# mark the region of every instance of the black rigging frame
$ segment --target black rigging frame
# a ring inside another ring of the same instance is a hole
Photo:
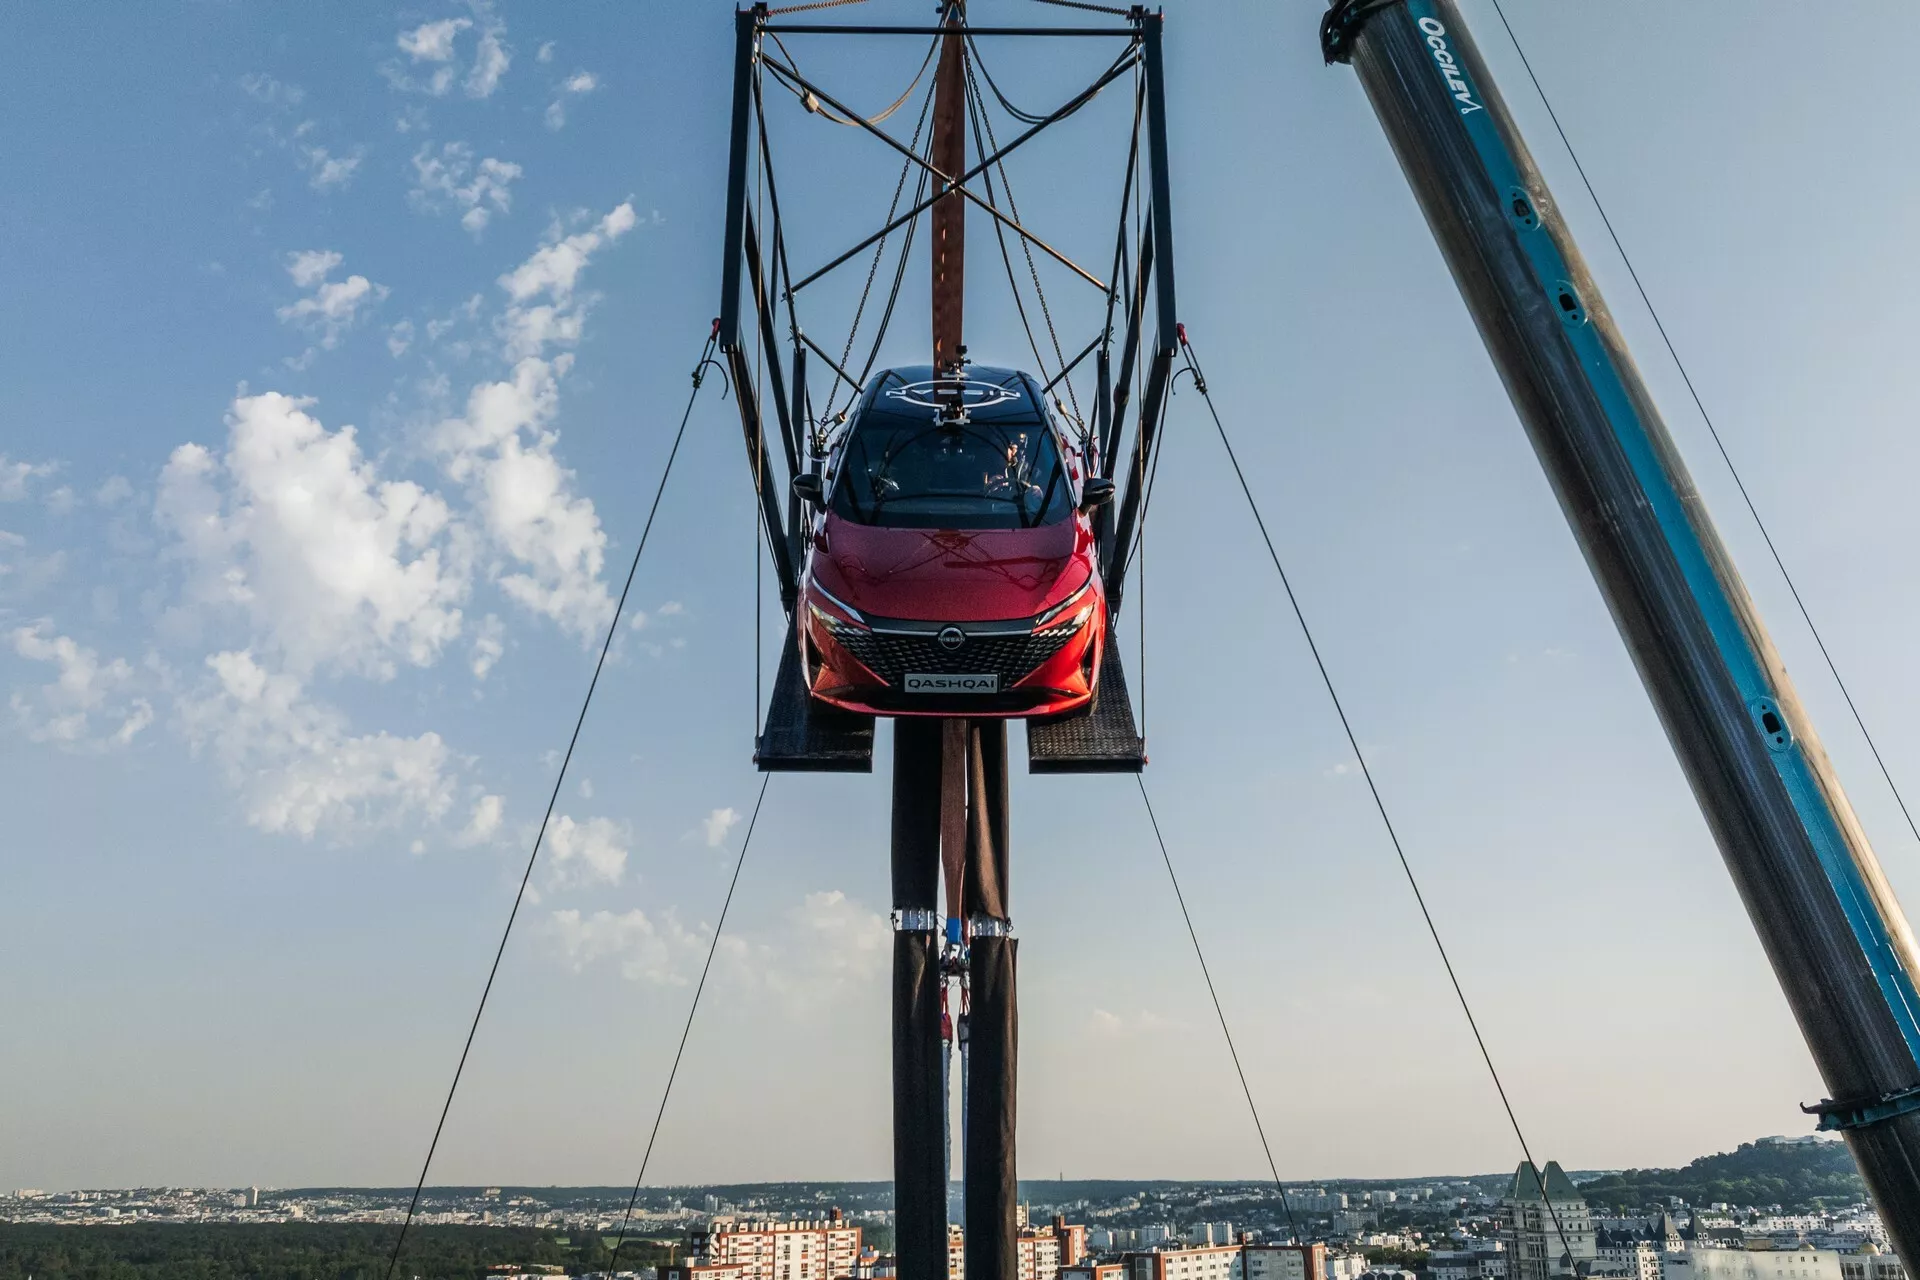
[[[1160,16],[1140,6],[1111,13],[1125,24],[1038,28],[968,27],[964,0],[944,0],[939,26],[839,26],[777,22],[764,4],[737,12],[721,308],[714,332],[734,384],[761,527],[788,627],[765,726],[755,742],[759,769],[871,772],[875,718],[832,709],[809,694],[795,616],[810,524],[793,481],[821,471],[841,383],[858,394],[872,371],[896,304],[919,218],[930,216],[934,366],[963,360],[965,210],[971,205],[990,218],[1023,329],[1053,405],[1076,426],[1093,474],[1122,483],[1119,507],[1101,506],[1096,532],[1111,621],[1092,706],[1072,715],[1028,722],[1030,772],[1139,772],[1146,760],[1111,623],[1148,504],[1160,423],[1178,350]],[[974,1280],[1017,1280],[1015,1135],[1018,1029],[1015,983],[1018,943],[1012,928],[1006,726],[1004,719],[906,717],[894,729],[891,860],[894,920],[892,1033],[896,1248],[901,1280],[943,1280],[948,1271],[949,1142],[945,1142],[952,1044],[961,1046],[965,1122],[965,1267]],[[761,91],[769,75],[813,111],[873,136],[905,161],[882,227],[797,281],[790,264]],[[1132,70],[1134,113],[1111,273],[1105,282],[1022,224],[1009,187],[1004,159]],[[1017,110],[979,65],[1000,106],[1026,128],[999,145],[975,73],[978,37],[1119,38],[1126,46],[1092,84],[1044,116]],[[802,73],[781,37],[792,35],[926,36],[933,45],[908,91],[876,118],[864,117]],[[869,274],[839,361],[801,328],[795,295],[871,248]],[[1035,252],[1101,291],[1105,304],[1099,332],[1067,360],[1041,285]],[[904,230],[891,292],[860,374],[849,372],[854,341],[891,234]],[[911,141],[902,143],[881,124],[907,101],[939,56]],[[1020,245],[1057,370],[1035,337],[1008,245],[1009,232]],[[1091,424],[1081,415],[1071,376],[1092,355],[1097,383]],[[824,362],[837,380],[817,416],[808,385],[809,358]],[[764,359],[783,472],[769,448],[757,374]],[[784,307],[792,363],[781,362],[776,310]],[[749,187],[765,196],[768,225],[759,226],[749,208]],[[962,1001],[951,1041],[944,1030],[950,988]],[[1156,304],[1151,347],[1145,341],[1149,288]],[[982,160],[966,163],[968,124]],[[907,209],[898,212],[909,174],[917,176]],[[1125,477],[1116,472],[1132,421]],[[1130,388],[1138,372],[1144,388],[1136,406]],[[938,910],[944,871],[946,912]]]
[[[824,362],[836,383],[859,390],[873,363],[855,375],[801,327],[796,299],[803,289],[872,249],[876,267],[891,235],[912,227],[943,198],[956,194],[991,218],[997,232],[1046,257],[1105,294],[1105,324],[1075,355],[1050,372],[1036,341],[1047,393],[1053,395],[1092,356],[1095,385],[1091,423],[1071,413],[1104,476],[1120,485],[1119,503],[1100,509],[1097,531],[1111,612],[1119,612],[1128,565],[1144,519],[1151,472],[1178,346],[1160,14],[1135,5],[1120,24],[1041,27],[965,27],[968,43],[984,37],[1103,38],[1126,41],[1124,51],[1093,82],[1052,112],[1032,117],[1029,126],[958,174],[941,172],[918,142],[903,142],[802,73],[779,40],[786,35],[941,37],[943,26],[782,23],[762,4],[737,11],[731,125],[718,342],[732,380],[771,570],[789,625],[755,758],[761,770],[871,772],[874,718],[825,707],[808,695],[799,658],[794,616],[807,537],[805,505],[790,493],[794,476],[818,469],[833,415],[816,416],[808,379],[810,361]],[[763,72],[839,122],[856,126],[899,155],[920,177],[910,206],[821,266],[796,279],[791,268],[765,121]],[[1136,72],[1134,115],[1111,271],[1105,281],[1040,237],[997,199],[992,174],[1034,137],[1074,114],[1129,71]],[[1028,721],[1029,770],[1038,773],[1139,771],[1145,761],[1116,640],[1110,631],[1093,705],[1073,715]],[[776,311],[784,309],[790,360],[766,359],[766,385],[781,466],[776,469],[753,354],[781,350]],[[771,223],[761,228],[749,207],[757,163]],[[1138,243],[1128,229],[1130,215],[1142,223]],[[1143,210],[1133,204],[1135,185],[1144,185]],[[1146,337],[1150,297],[1154,333]],[[1135,403],[1136,372],[1145,388]]]

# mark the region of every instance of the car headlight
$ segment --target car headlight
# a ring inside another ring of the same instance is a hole
[[[1095,579],[1091,572],[1086,581],[1062,601],[1035,618],[1033,625],[1035,630],[1043,629],[1054,623],[1077,606],[1093,587]],[[1077,627],[1085,622],[1091,612],[1093,601],[1087,601],[1086,606],[1072,622],[1072,626]]]
[[[871,630],[860,611],[845,603],[826,590],[815,576],[810,579],[810,584],[815,592],[831,605],[845,614],[844,618],[828,614],[810,601],[808,606],[811,613],[831,630],[849,628],[865,631]]]

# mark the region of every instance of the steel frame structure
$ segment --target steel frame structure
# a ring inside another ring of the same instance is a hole
[[[873,719],[819,708],[806,691],[792,634],[807,523],[791,482],[804,471],[818,473],[824,450],[807,384],[810,357],[858,392],[861,382],[804,332],[795,297],[809,285],[925,214],[934,225],[933,353],[936,369],[961,360],[965,209],[974,208],[1106,296],[1103,329],[1047,383],[1048,391],[1095,355],[1097,385],[1092,423],[1077,423],[1102,476],[1115,480],[1121,442],[1132,436],[1118,510],[1104,506],[1097,530],[1106,587],[1115,610],[1141,522],[1178,346],[1161,14],[1135,5],[1120,25],[1076,27],[968,27],[962,0],[946,0],[939,26],[882,26],[776,22],[764,3],[737,11],[721,301],[715,333],[734,390],[762,528],[789,631],[756,759],[762,769],[870,770]],[[908,718],[896,722],[892,799],[894,1153],[898,1267],[901,1280],[943,1280],[947,1274],[948,1180],[946,990],[956,977],[970,1002],[956,1027],[963,1054],[966,1268],[973,1280],[1017,1280],[1015,1136],[1018,1026],[1015,981],[1018,943],[1012,926],[1005,720]],[[762,70],[856,125],[921,171],[931,191],[877,231],[798,280],[791,269],[765,122]],[[1111,273],[1104,282],[999,208],[991,189],[993,167],[1136,66],[1141,69]],[[1089,87],[970,166],[965,164],[966,51],[976,37],[1123,39],[1127,48]],[[942,51],[931,96],[935,129],[925,155],[851,109],[764,46],[782,35],[925,36]],[[1029,724],[1029,769],[1046,772],[1139,770],[1145,759],[1111,632],[1093,708],[1059,724]],[[775,468],[749,344],[778,353],[780,308],[784,309],[792,361],[766,360],[783,477]],[[772,224],[757,227],[748,203],[756,161]],[[1137,178],[1148,185],[1139,243],[1127,232]],[[1144,390],[1136,406],[1129,391],[1137,367],[1144,369]],[[944,869],[948,902],[943,929],[938,899]],[[1144,338],[1150,290],[1156,332]]]
[[[797,502],[787,495],[792,476],[818,464],[807,432],[812,403],[807,381],[809,355],[851,386],[858,381],[811,338],[798,321],[797,295],[808,286],[930,209],[943,197],[954,193],[1106,295],[1107,324],[1054,381],[1093,355],[1097,370],[1093,430],[1102,474],[1121,485],[1117,512],[1101,532],[1109,595],[1118,606],[1129,548],[1143,517],[1148,477],[1178,350],[1169,154],[1162,47],[1163,15],[1135,5],[1122,25],[1075,27],[967,27],[968,37],[1119,38],[1132,48],[1080,94],[956,176],[946,172],[762,47],[766,36],[940,36],[942,26],[779,23],[763,4],[737,11],[718,343],[731,377],[772,569],[783,606],[790,614],[797,598],[803,529]],[[935,189],[925,198],[816,270],[798,278],[791,272],[764,124],[765,108],[758,68],[765,66],[846,117],[931,178]],[[1112,271],[1107,282],[1073,261],[969,185],[1042,132],[1069,116],[1138,61],[1144,76],[1135,119],[1136,145],[1129,155]],[[750,342],[755,326],[764,351],[781,347],[775,307],[785,308],[790,363],[767,360],[767,381],[785,477],[775,474],[763,409],[755,390]],[[1142,242],[1133,246],[1127,225],[1136,166],[1144,164],[1147,189]],[[757,228],[748,205],[755,159],[763,166],[772,226]],[[1145,390],[1135,406],[1130,390],[1136,363],[1146,366]],[[1124,478],[1118,473],[1121,442],[1130,441]],[[1150,342],[1144,329],[1150,297],[1154,327]],[[1136,143],[1144,126],[1145,157]]]

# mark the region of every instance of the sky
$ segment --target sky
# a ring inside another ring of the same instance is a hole
[[[403,1184],[416,1174],[665,457],[718,296],[732,6],[716,2],[564,8],[475,0],[303,8],[212,1],[92,12],[16,5],[0,16],[0,786],[0,1186]],[[1675,1163],[1765,1134],[1803,1132],[1822,1086],[1590,577],[1351,71],[1320,66],[1312,3],[1170,2],[1167,49],[1180,312],[1536,1155],[1580,1169]],[[1793,6],[1661,6],[1562,6],[1511,0],[1509,15],[1898,781],[1920,778],[1920,681],[1913,672],[1920,252],[1909,232],[1920,116],[1898,41],[1813,39]],[[1174,398],[1143,564],[1120,627],[1151,750],[1150,788],[1283,1177],[1388,1176],[1511,1168],[1520,1154],[1197,395]],[[617,1183],[632,1179],[760,782],[751,762],[756,666],[769,684],[782,629],[762,574],[735,410],[712,379],[699,399],[434,1164],[435,1183]],[[1022,941],[1019,1154],[1026,1177],[1259,1177],[1265,1164],[1132,779],[1014,774],[1014,912]],[[886,728],[872,776],[773,777],[648,1181],[888,1177]],[[1463,8],[1786,658],[1897,890],[1920,893],[1920,853],[1488,3]],[[899,170],[875,143],[772,92],[768,119],[796,269],[825,261],[877,224]],[[1022,218],[1081,262],[1105,263],[1125,146],[1125,91],[1110,93],[1010,166]],[[791,41],[802,67],[867,112],[891,102],[921,61],[913,42]],[[1030,365],[992,239],[975,219],[967,339],[977,360]],[[1066,99],[1112,55],[992,47],[1000,85],[1028,109]],[[857,264],[804,295],[803,323],[837,349],[861,280]],[[924,240],[882,360],[925,359]],[[1041,264],[1069,352],[1089,336],[1097,293]],[[1062,20],[1026,0],[974,0],[975,20]],[[1849,0],[1844,31],[1892,30],[1893,1]],[[840,17],[923,20],[925,4],[875,0]]]

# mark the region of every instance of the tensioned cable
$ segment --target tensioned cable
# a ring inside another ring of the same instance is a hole
[[[1301,1234],[1276,1164],[1216,990],[1164,839],[1142,777],[1136,773],[1136,781],[1198,961],[1262,1146],[1293,1237],[1299,1241]]]
[[[879,267],[884,257],[887,237],[883,235],[878,241],[843,349],[840,365],[843,369],[848,364]],[[883,226],[893,220],[909,174],[915,167],[911,159],[903,162]],[[909,147],[917,152],[934,97],[931,85],[926,93]],[[823,422],[832,419],[839,392],[839,385],[835,382],[830,388],[826,408],[822,416]],[[900,275],[904,273],[905,257],[903,252],[900,269],[896,275],[895,294],[897,298]],[[925,170],[921,167],[915,192],[924,189]],[[909,224],[906,233],[910,247],[914,224]],[[890,301],[888,319],[892,315]]]
[[[1087,2],[1087,0],[1037,0],[1037,2],[1060,7],[1126,17],[1132,16],[1130,10]]]
[[[631,1195],[606,1272],[610,1276],[617,1272],[616,1262],[625,1239],[681,1062],[735,892],[771,777],[770,773],[764,775],[716,925],[656,1114]]]
[[[1849,690],[1784,561],[1666,329],[1564,129],[1498,0],[1494,0],[1494,7],[1605,228],[1684,383],[1765,544],[1846,703],[1916,841],[1920,841],[1920,829]]]
[[[859,385],[866,386],[874,368],[897,306],[920,220],[916,218],[906,226],[891,288],[859,376]],[[923,162],[918,168],[913,200],[916,206],[920,204],[930,182],[929,168]],[[929,157],[933,146],[933,137],[929,133],[926,148]],[[928,103],[932,101],[933,93],[930,85]]]
[[[1442,963],[1529,1168],[1533,1171],[1560,1238],[1563,1250],[1571,1257],[1571,1248],[1557,1212],[1546,1194],[1543,1179],[1456,972],[1342,702],[1255,499],[1211,396],[1192,346],[1183,327],[1178,331],[1181,348],[1195,385],[1204,400],[1273,563],[1286,596],[1373,801]]]
[[[1066,358],[1053,322],[1033,256],[1031,244],[1024,236],[1020,241],[1037,300],[1055,355],[1056,365],[1063,370],[1062,376],[1077,425],[1084,431],[1085,421],[1079,407],[1072,379],[1065,374]],[[974,64],[979,61],[977,49],[970,38],[969,46],[974,56],[964,61],[973,98],[980,101],[979,127],[984,128],[987,142],[995,152],[999,152],[999,145],[972,73]],[[1009,212],[1017,226],[1021,220],[1004,159],[997,164],[1000,176],[1000,186],[1007,199]],[[996,231],[1001,239],[1003,256],[1005,255],[1004,228],[996,220]]]
[[[1040,349],[1014,272],[1004,227],[996,221],[994,227],[1015,307],[1038,370],[1043,378],[1052,381],[1046,360]],[[989,154],[988,141],[981,122],[982,106],[978,85],[972,75],[972,66],[967,66],[966,102],[976,144],[984,154]],[[989,170],[982,173],[984,187],[989,203],[997,200],[993,173]]]
[[[666,461],[574,727],[487,978],[403,1223],[386,1271],[386,1280],[391,1280],[411,1222],[416,1213],[425,1182],[493,984],[561,790],[588,711],[621,618],[668,481],[718,338],[719,322],[715,320],[692,375],[693,387]]]
[[[813,2],[768,9],[767,16],[775,17],[839,7],[857,3],[863,3],[867,0],[813,0]]]
[[[823,105],[814,94],[781,81],[795,96],[809,113],[816,114],[834,124],[851,127],[875,126],[885,121],[907,102],[931,63],[940,42],[936,39],[923,63],[906,89],[894,102],[878,114],[870,117],[844,118]],[[769,32],[775,44],[787,58],[790,65],[798,71],[798,61],[775,32]],[[846,3],[859,2],[863,0],[841,0]]]

